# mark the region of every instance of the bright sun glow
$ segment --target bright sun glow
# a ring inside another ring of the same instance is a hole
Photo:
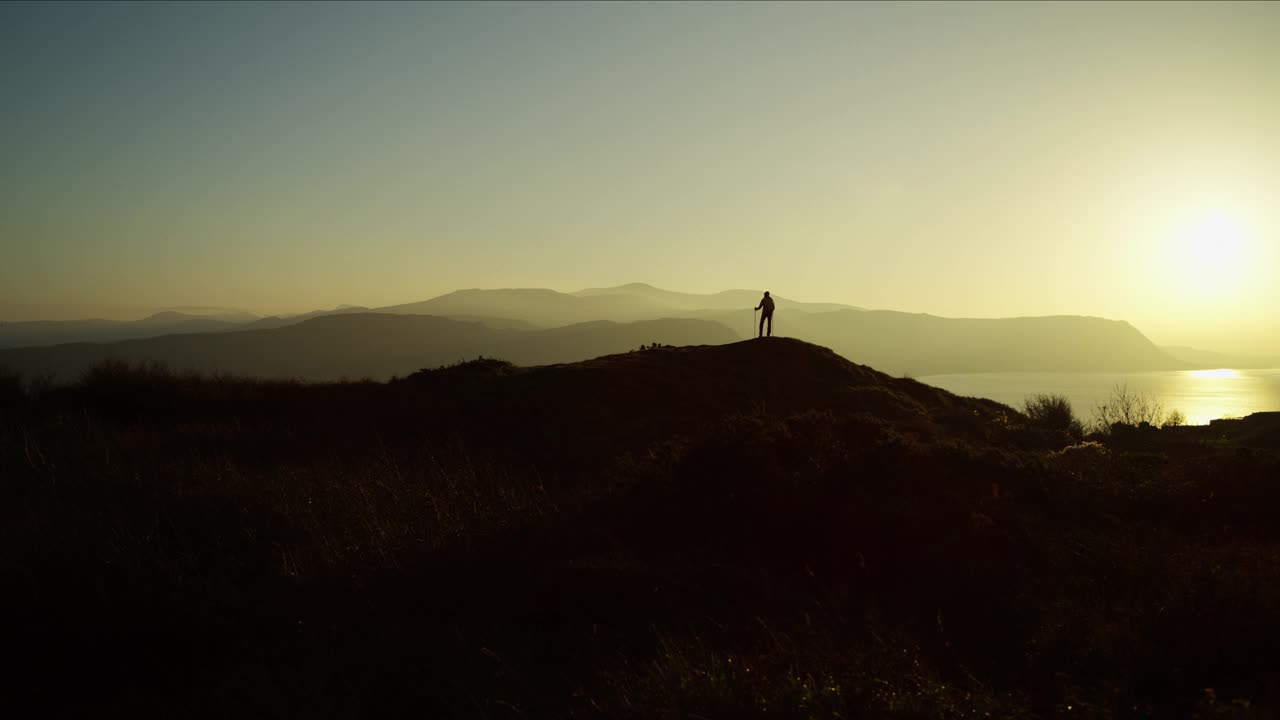
[[[1175,283],[1179,294],[1203,310],[1222,307],[1223,303],[1231,303],[1252,280],[1254,275],[1255,234],[1245,214],[1217,208],[1196,211],[1174,221],[1165,256],[1170,280]]]
[[[1209,271],[1230,271],[1239,269],[1246,242],[1247,231],[1239,219],[1225,213],[1207,213],[1192,221],[1186,229],[1183,240],[1184,249],[1187,259],[1197,264],[1201,269]]]

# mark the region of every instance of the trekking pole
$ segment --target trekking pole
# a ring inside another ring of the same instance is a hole
[[[753,319],[751,328],[751,332],[756,332],[756,324],[755,320],[757,311],[757,309],[753,308]]]

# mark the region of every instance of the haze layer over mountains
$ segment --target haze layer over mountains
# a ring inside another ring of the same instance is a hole
[[[636,283],[564,293],[546,289],[463,289],[420,302],[371,309],[351,306],[287,317],[258,317],[235,311],[201,316],[167,311],[133,322],[100,320],[4,323],[0,330],[0,365],[29,375],[67,381],[102,360],[149,361],[184,370],[320,380],[354,377],[381,379],[484,355],[527,365],[568,362],[635,349],[642,345],[716,345],[754,336],[759,290],[732,290],[706,295],[674,292]],[[1160,349],[1127,322],[1080,316],[958,319],[826,303],[810,303],[776,296],[775,333],[830,347],[850,360],[896,375],[1016,371],[1147,371],[1252,364],[1249,360],[1185,348]]]

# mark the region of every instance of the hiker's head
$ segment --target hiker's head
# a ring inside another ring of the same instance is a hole
[[[765,297],[769,297],[770,295],[771,294],[767,291],[765,291],[764,294]]]

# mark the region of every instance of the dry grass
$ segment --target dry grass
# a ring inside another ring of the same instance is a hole
[[[7,703],[57,714],[426,715],[460,717],[964,717],[1133,716],[1270,717],[1280,680],[1280,535],[1270,514],[1280,498],[1275,449],[1189,427],[1047,448],[997,406],[972,406],[896,380],[805,399],[814,409],[774,414],[745,400],[736,412],[720,397],[699,418],[696,402],[676,413],[635,400],[625,426],[568,416],[624,389],[597,385],[609,362],[532,371],[486,361],[395,382],[309,385],[173,375],[160,368],[104,367],[74,387],[16,391],[0,411],[0,557],[5,589],[0,609],[15,619],[5,640],[25,661],[5,678]],[[640,370],[696,360],[684,349],[656,348],[617,361]],[[730,380],[686,394],[732,392]],[[831,378],[865,376],[837,367]]]

